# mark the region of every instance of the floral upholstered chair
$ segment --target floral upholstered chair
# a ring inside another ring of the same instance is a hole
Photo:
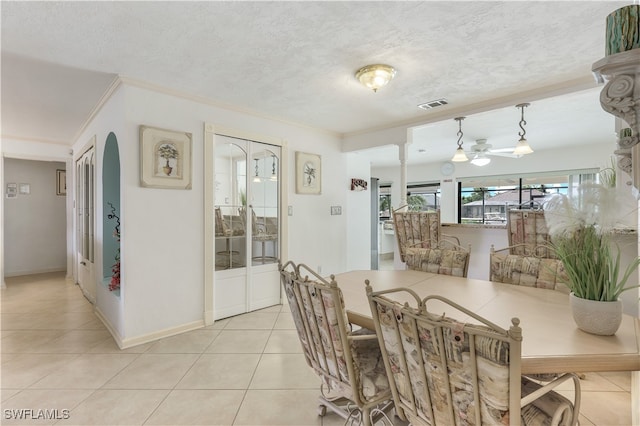
[[[524,247],[508,247],[497,251],[492,244],[490,251],[490,281],[555,290],[568,294],[570,291],[567,285],[568,277],[561,263],[558,259],[545,257],[548,246]],[[518,251],[523,254],[511,254]]]
[[[577,425],[580,401],[580,383],[576,376],[569,373],[543,386],[520,375],[522,332],[517,318],[513,318],[511,327],[506,330],[443,297],[431,296],[421,300],[413,290],[403,288],[374,292],[367,281],[367,291],[376,330],[380,343],[391,386],[397,414],[410,422],[413,426],[424,425],[436,426],[447,425]],[[446,304],[446,311],[472,319],[474,324],[463,323],[442,314],[431,313],[426,306],[432,298]],[[573,402],[551,389],[570,379],[575,383],[575,397]],[[416,302],[400,304],[390,299],[389,296]]]
[[[470,246],[466,249],[452,242],[445,243],[445,240],[441,240],[436,246],[430,248],[416,247],[405,247],[405,260],[406,264],[409,269],[446,275],[465,277],[467,276],[470,257]]]
[[[554,258],[556,257],[549,244],[550,240],[550,234],[546,223],[544,210],[540,208],[535,210],[527,209],[512,209],[508,211],[507,218],[508,244],[510,254],[526,255],[535,250],[536,255],[541,258]]]
[[[440,239],[440,229],[441,227],[439,211],[431,211],[409,212],[393,211],[393,217],[394,227],[399,249],[401,260],[405,263],[405,249],[408,247],[416,247],[429,248],[437,246]]]
[[[279,266],[283,286],[307,363],[322,380],[319,415],[325,415],[327,407],[335,412],[351,424],[361,423],[367,426],[372,425],[379,416],[392,408],[391,393],[377,338],[373,331],[364,329],[352,332],[347,319],[342,294],[332,275],[330,283],[304,265],[295,266],[291,261]]]

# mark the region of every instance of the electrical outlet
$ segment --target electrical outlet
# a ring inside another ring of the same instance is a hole
[[[289,205],[288,208],[288,216],[293,216],[293,206]]]
[[[341,206],[331,206],[331,215],[341,215],[342,213]]]

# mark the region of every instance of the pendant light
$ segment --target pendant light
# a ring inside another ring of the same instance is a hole
[[[469,160],[464,151],[462,147],[463,143],[462,141],[463,133],[461,129],[461,123],[466,117],[458,117],[453,120],[458,121],[459,126],[459,130],[457,133],[458,139],[457,143],[458,147],[451,161],[456,162],[465,162]]]
[[[258,160],[256,157],[255,162],[255,175],[253,179],[253,182],[257,183],[261,182],[261,180],[259,176],[258,165],[259,158]]]
[[[513,152],[514,155],[522,156],[523,155],[529,154],[534,152],[529,145],[525,137],[526,131],[524,127],[527,123],[524,119],[524,108],[529,106],[531,103],[523,103],[515,106],[521,109],[521,119],[519,125],[522,131],[517,133],[520,137],[520,138]]]
[[[273,153],[272,156],[272,174],[270,178],[271,181],[276,181],[278,180],[276,172],[276,157]]]

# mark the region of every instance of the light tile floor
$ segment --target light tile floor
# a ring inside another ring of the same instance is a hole
[[[1,291],[1,424],[125,425],[343,425],[342,419],[331,413],[321,419],[317,414],[318,379],[306,365],[287,306],[278,306],[216,322],[213,326],[123,350],[119,349],[76,285],[65,280],[63,273],[6,278],[7,288]],[[590,374],[582,381],[583,397],[581,425],[630,425],[630,375],[613,373],[609,374]],[[61,418],[57,420],[11,418],[20,410],[32,410],[33,417],[42,409]],[[562,393],[572,393],[568,386]]]

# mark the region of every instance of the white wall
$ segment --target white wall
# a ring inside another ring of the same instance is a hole
[[[351,178],[361,179],[370,182],[370,163],[354,152],[346,154],[347,160],[347,178],[339,186],[347,193],[348,201],[346,212],[347,218],[347,257],[349,269],[371,269],[371,193],[369,188],[365,191],[350,191]],[[345,214],[344,207],[342,213]]]
[[[348,204],[347,163],[345,155],[340,152],[340,141],[336,135],[198,102],[190,99],[152,91],[132,85],[123,85],[102,109],[73,147],[78,149],[95,134],[97,138],[99,162],[96,176],[102,176],[101,161],[104,143],[109,131],[114,131],[118,139],[121,163],[121,223],[122,288],[119,300],[99,284],[98,307],[109,320],[124,344],[167,330],[192,326],[203,320],[204,298],[204,166],[203,123],[207,123],[288,140],[290,169],[288,187],[289,203],[293,208],[293,216],[289,218],[289,257],[297,263],[305,263],[314,268],[320,267],[323,273],[338,273],[351,269],[347,257],[347,217],[344,213]],[[177,190],[144,188],[139,185],[139,124],[193,133],[192,190]],[[295,195],[295,176],[293,172],[296,150],[320,154],[322,158],[322,195]],[[330,216],[331,205],[343,205],[343,216]],[[102,235],[102,218],[97,217],[98,234]],[[102,257],[100,248],[96,253],[96,260]],[[103,199],[98,189],[97,200]]]
[[[106,323],[120,344],[126,333],[124,322],[124,309],[127,299],[127,294],[123,292],[120,296],[108,290],[107,284],[102,281],[103,261],[103,242],[105,238],[113,239],[113,229],[103,229],[104,222],[102,201],[103,195],[102,185],[103,163],[103,157],[106,140],[110,132],[114,133],[117,139],[120,150],[120,158],[122,162],[122,146],[137,147],[137,138],[126,137],[123,130],[124,116],[124,91],[121,86],[115,91],[78,138],[73,146],[74,162],[71,168],[75,170],[75,160],[84,153],[93,137],[95,136],[95,150],[96,160],[95,167],[96,189],[95,197],[96,201],[95,218],[95,250],[96,292],[96,300],[95,309]],[[75,189],[75,172],[70,186]],[[132,173],[121,168],[121,174]],[[70,199],[75,199],[75,194],[73,190]],[[126,237],[126,233],[123,233],[123,241]],[[70,228],[75,227],[75,221]],[[133,161],[137,161],[137,155]]]
[[[4,178],[5,186],[10,183],[29,185],[30,194],[19,194],[14,198],[4,198],[4,260],[4,276],[24,275],[55,271],[67,271],[66,248],[66,197],[56,195],[56,169],[65,169],[65,162],[52,162],[4,158]]]

